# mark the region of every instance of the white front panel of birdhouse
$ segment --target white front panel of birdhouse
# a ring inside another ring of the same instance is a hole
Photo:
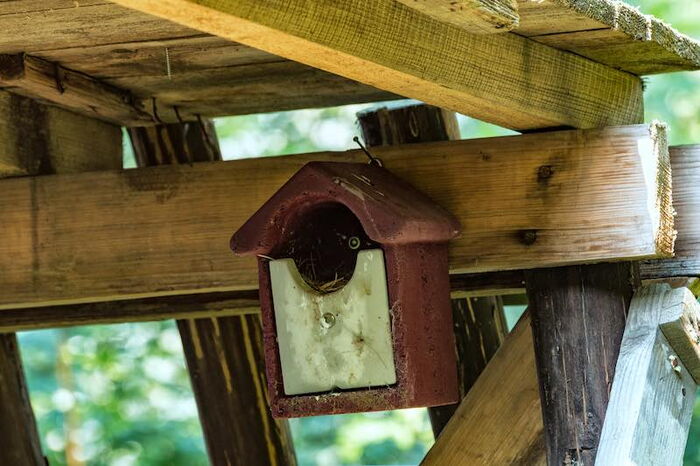
[[[273,260],[269,264],[274,310],[285,394],[292,395],[326,392],[336,389],[366,388],[394,384],[396,379],[390,324],[390,313],[383,251],[377,249],[359,251],[353,277],[341,290],[326,294],[318,293],[305,282],[292,259]]]

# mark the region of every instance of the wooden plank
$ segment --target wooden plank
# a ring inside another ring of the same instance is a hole
[[[121,132],[119,128],[58,109],[48,108],[23,97],[11,95],[3,91],[0,98],[0,176],[49,174],[59,172],[70,173],[80,171],[117,168],[121,166]],[[0,333],[0,404],[2,411],[0,418],[0,464],[18,466],[43,466],[48,463],[44,457],[25,379],[18,342],[15,333]],[[5,241],[14,239],[5,237]]]
[[[476,34],[490,34],[509,31],[517,26],[519,19],[517,9],[517,4],[515,0],[479,0],[475,1],[433,0],[397,0],[400,2],[423,13],[452,25],[462,28],[466,31]]]
[[[502,301],[497,297],[473,297],[465,299],[452,299],[452,305],[457,353],[458,377],[460,384],[460,398],[464,397],[500,345],[507,331],[504,318]],[[383,108],[358,114],[358,120],[365,144],[370,147],[460,139],[460,133],[456,115],[443,109],[422,104],[389,109]],[[428,410],[434,434],[436,438],[460,405],[456,404],[429,408]]]
[[[529,129],[564,126],[583,128],[640,122],[643,116],[641,83],[639,79],[572,54],[558,51],[513,34],[474,35],[396,2],[367,2],[363,0],[323,0],[311,3],[303,0],[275,0],[263,2],[252,0],[221,1],[217,0],[118,0],[117,3],[346,77],[388,91],[416,99],[514,129]]]
[[[642,279],[657,277],[687,277],[700,276],[700,232],[697,228],[697,214],[700,210],[700,145],[675,146],[670,149],[670,156],[674,197],[673,204],[676,211],[675,227],[678,232],[678,238],[676,242],[674,258],[662,261],[648,261],[642,264]]]
[[[298,169],[309,160],[367,160],[362,151],[350,151],[344,154],[322,153],[183,166],[155,167],[107,173],[6,180],[0,182],[0,216],[9,221],[0,223],[0,237],[14,239],[0,244],[0,290],[0,307],[8,308],[202,292],[255,289],[258,281],[254,259],[234,257],[228,249],[227,238]],[[464,235],[452,243],[450,263],[452,273],[468,273],[664,255],[671,253],[673,236],[666,153],[647,125],[535,134],[521,136],[374,148],[375,152],[393,172],[422,190],[461,219]],[[80,209],[75,209],[75,199],[81,199]]]
[[[595,458],[608,403],[610,385],[613,379],[627,312],[633,291],[633,281],[636,272],[630,263],[602,264],[527,271],[525,275],[534,339],[534,344],[543,413],[548,465],[593,464]],[[612,462],[602,464],[629,464]]]
[[[697,386],[684,364],[686,360],[680,358],[658,327],[663,324],[675,321],[688,312],[694,321],[700,317],[700,307],[691,292],[685,288],[673,289],[663,283],[641,288],[635,295],[630,309],[610,398],[610,402],[601,438],[596,465],[629,464],[650,464],[681,465],[694,405]]]
[[[261,322],[258,315],[241,315],[203,320],[188,319],[177,321],[199,412],[210,460],[213,466],[230,466],[232,460],[245,464],[295,465],[296,461],[288,421],[274,419],[270,411],[264,372],[264,359]],[[129,130],[139,166],[202,162],[222,160],[213,122],[201,120],[197,123],[161,126]]]
[[[564,50],[568,50],[607,65],[640,75],[696,69],[700,66],[700,44],[695,40],[680,33],[661,20],[644,14],[634,7],[623,2],[608,0],[517,0],[521,21],[516,32],[538,42]]]
[[[461,403],[457,411],[423,461],[422,466],[458,466],[465,465],[482,466],[503,465],[542,466],[546,464],[544,452],[542,419],[529,314],[526,313],[510,334]]]
[[[700,319],[700,306],[699,308],[696,301],[691,301],[689,304],[685,305],[682,314],[675,320],[661,323],[660,328],[665,338],[696,384],[700,382],[700,340],[698,319]]]
[[[259,304],[257,290],[249,291],[202,293],[126,300],[14,309],[3,309],[0,313],[0,332],[14,332],[84,325],[100,325],[133,322],[143,322],[176,319],[200,319],[259,314]],[[507,295],[524,291],[522,271],[515,272],[457,275],[450,276],[453,289],[452,295],[456,299],[471,298],[475,296]]]
[[[12,115],[12,118],[0,117],[0,178],[5,176],[32,175],[43,173],[73,173],[98,169],[116,169],[121,167],[121,131],[112,125],[74,114],[57,108],[45,106],[26,98],[0,91],[0,115]],[[91,143],[90,147],[86,148],[85,139],[89,139]]]

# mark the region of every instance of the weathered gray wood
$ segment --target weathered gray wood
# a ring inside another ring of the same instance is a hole
[[[621,465],[681,465],[694,404],[697,386],[686,366],[687,357],[682,359],[658,327],[689,315],[695,322],[700,316],[700,306],[691,292],[684,288],[673,289],[665,284],[654,284],[642,288],[635,295],[632,301],[612,387],[608,409],[601,436],[596,466]]]
[[[635,267],[629,263],[603,264],[528,271],[525,276],[531,315],[544,425],[548,465],[590,465],[594,462],[608,402],[609,388],[615,374],[615,366],[625,325],[625,318],[632,295]]]

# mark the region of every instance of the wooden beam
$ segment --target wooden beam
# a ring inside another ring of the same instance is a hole
[[[40,439],[30,401],[16,335],[12,334],[0,334],[0,403],[2,407],[2,416],[0,416],[0,431],[2,438],[0,453],[0,463],[15,466],[44,466],[47,462],[42,452]]]
[[[230,466],[232,460],[245,464],[296,465],[296,459],[287,420],[275,420],[271,415],[266,387],[261,323],[259,315],[240,315],[228,317],[205,319],[184,319],[177,322],[199,411],[210,460],[213,466]],[[129,130],[139,166],[202,162],[222,160],[213,122],[200,120],[196,123],[157,126],[153,128]]]
[[[673,204],[676,211],[675,228],[678,232],[678,237],[675,247],[675,258],[662,260],[653,260],[643,263],[641,271],[643,279],[663,277],[687,277],[700,276],[700,229],[697,228],[698,224],[697,214],[700,210],[700,145],[687,145],[670,148],[670,158],[672,170],[672,180],[674,196]]]
[[[59,172],[66,173],[90,170],[121,168],[121,131],[116,127],[61,110],[47,107],[28,99],[0,91],[0,177],[15,175],[42,175]],[[44,466],[47,462],[42,453],[41,444],[26,382],[18,343],[15,333],[0,333],[0,404],[2,412],[0,416],[0,464],[23,466]],[[6,237],[6,241],[14,239]]]
[[[367,160],[360,150],[343,154],[321,153],[273,158],[147,168],[117,172],[0,181],[0,217],[10,220],[0,223],[0,237],[17,239],[0,243],[0,290],[0,309],[216,291],[250,290],[258,287],[255,260],[234,257],[228,249],[227,238],[307,160]],[[667,158],[657,126],[640,125],[596,130],[533,134],[523,136],[374,148],[390,170],[428,194],[462,220],[464,235],[451,244],[450,265],[452,273],[467,273],[670,255],[673,237]]]
[[[121,153],[121,133],[119,129],[111,125],[56,108],[44,105],[29,99],[0,90],[0,132],[0,177],[60,173],[64,174],[103,169],[114,169],[122,167],[114,161],[120,161]],[[91,140],[90,149],[86,148],[85,139]]]
[[[697,384],[687,367],[697,367],[698,357],[697,352],[681,352],[667,338],[667,331],[658,331],[680,319],[696,322],[700,315],[700,306],[691,292],[685,288],[673,289],[665,284],[656,284],[643,288],[636,293],[631,305],[611,393],[609,406],[602,432],[596,465],[650,464],[678,465],[682,464],[697,388]],[[696,339],[697,327],[694,322],[692,330]],[[694,339],[686,344],[696,346],[698,342]]]
[[[465,395],[501,343],[507,331],[500,297],[485,297],[452,299],[452,305],[457,355],[457,362],[461,399]],[[420,104],[389,109],[385,108],[359,113],[358,120],[365,144],[370,147],[461,139],[456,113],[436,107]],[[459,402],[451,405],[428,408],[434,434],[436,438],[457,409]]]
[[[485,121],[520,130],[563,126],[585,128],[641,122],[643,117],[642,88],[640,79],[573,54],[560,51],[513,34],[475,35],[402,4],[387,1],[343,0],[272,0],[261,2],[254,0],[117,0],[116,3],[346,77],[388,91],[469,115]]]
[[[0,333],[26,331],[84,325],[98,325],[178,319],[202,319],[259,314],[258,290],[251,291],[216,292],[111,301],[13,309],[3,309],[0,313]],[[455,275],[451,276],[454,299],[472,298],[477,296],[506,295],[525,292],[521,271],[501,273]]]
[[[457,1],[451,0],[397,0],[401,3],[448,24],[454,25],[474,34],[490,34],[508,31],[517,27],[519,20],[517,9],[517,2],[513,0],[481,0],[471,1],[461,0]]]
[[[467,464],[473,466],[511,465],[522,466],[545,466],[542,419],[529,316],[527,312],[509,335],[461,403],[457,411],[423,461],[422,466],[459,466]]]
[[[594,464],[609,397],[609,388],[615,374],[615,366],[625,325],[625,319],[633,291],[634,266],[630,263],[590,265],[528,271],[525,275],[532,324],[545,431],[548,465]]]

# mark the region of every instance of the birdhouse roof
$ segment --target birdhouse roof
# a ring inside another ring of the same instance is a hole
[[[236,232],[231,241],[231,248],[238,254],[267,254],[284,239],[289,221],[294,215],[318,205],[337,202],[349,208],[358,219],[371,239],[382,244],[435,243],[448,241],[459,234],[460,226],[456,218],[425,195],[387,170],[376,165],[338,162],[312,162],[307,164],[284,185]]]

